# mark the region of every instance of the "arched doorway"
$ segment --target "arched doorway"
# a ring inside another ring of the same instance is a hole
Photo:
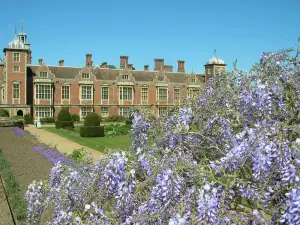
[[[23,118],[23,111],[22,110],[18,110],[17,112],[17,116],[22,116]]]

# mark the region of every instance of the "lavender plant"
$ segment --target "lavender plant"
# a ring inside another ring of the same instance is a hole
[[[43,215],[50,210],[49,224],[134,224],[138,225],[163,224],[177,225],[204,224],[300,224],[300,112],[300,65],[298,48],[294,53],[291,49],[274,53],[263,53],[259,63],[248,73],[236,70],[232,73],[218,74],[206,83],[203,93],[180,108],[178,113],[161,118],[149,116],[145,110],[135,111],[133,115],[132,137],[133,141],[129,151],[110,154],[95,164],[87,162],[76,168],[58,162],[52,169],[49,182],[36,183],[31,185],[25,197],[28,204],[28,215],[27,224],[39,224]]]

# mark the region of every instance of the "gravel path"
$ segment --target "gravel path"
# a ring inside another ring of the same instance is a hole
[[[45,130],[36,128],[34,125],[30,125],[26,127],[25,126],[25,130],[36,136],[36,137],[40,142],[52,147],[54,147],[59,151],[62,153],[72,153],[74,149],[79,149],[83,148],[89,153],[97,160],[104,155],[99,152],[93,149],[86,147],[75,142],[73,142],[65,138],[53,133],[49,132]]]

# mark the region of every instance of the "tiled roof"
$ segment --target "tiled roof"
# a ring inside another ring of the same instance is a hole
[[[74,79],[75,77],[82,69],[81,67],[75,67],[55,66],[48,66],[49,70],[54,74],[56,78],[67,79]],[[121,70],[119,69],[111,69],[95,67],[93,69],[92,67],[92,72],[96,77],[96,79],[101,80],[116,80],[116,79],[119,74]],[[134,77],[137,82],[150,82],[154,79],[157,72],[158,71],[140,71],[132,70],[131,73]],[[183,73],[179,72],[165,72],[166,75],[169,79],[170,83],[185,83],[188,78],[188,74]],[[30,68],[33,73],[41,66],[37,65],[29,65],[29,70]],[[196,74],[197,77],[198,75],[201,79],[204,75],[200,74]]]

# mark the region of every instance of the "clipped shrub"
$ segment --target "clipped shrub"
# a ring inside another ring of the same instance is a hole
[[[69,111],[64,109],[63,109],[59,112],[57,121],[55,121],[55,125],[56,129],[65,129],[69,130],[74,128],[74,123],[71,115]]]
[[[105,122],[124,122],[126,121],[126,117],[124,117],[120,115],[114,115],[110,116],[109,115],[106,119],[105,117]]]
[[[81,126],[80,129],[80,136],[83,137],[102,137],[106,136],[104,134],[104,127],[102,126]]]
[[[41,118],[40,120],[41,124],[54,123],[55,123],[55,119],[52,117],[44,117],[46,118]]]
[[[80,118],[77,114],[73,114],[71,115],[72,121],[77,122],[81,121],[80,120]]]
[[[34,120],[32,116],[30,115],[32,114],[28,114],[24,115],[24,120],[25,124],[33,124],[34,122]]]
[[[0,117],[9,117],[9,113],[8,110],[4,109],[0,109]]]
[[[84,122],[84,126],[100,126],[100,119],[99,115],[93,112],[90,113],[89,112],[85,118]]]
[[[14,121],[18,120],[22,120],[25,119],[21,116],[15,116],[17,115],[13,116],[12,115],[11,120]]]
[[[59,121],[72,121],[72,117],[69,111],[64,109],[62,109],[59,113],[57,119]]]

